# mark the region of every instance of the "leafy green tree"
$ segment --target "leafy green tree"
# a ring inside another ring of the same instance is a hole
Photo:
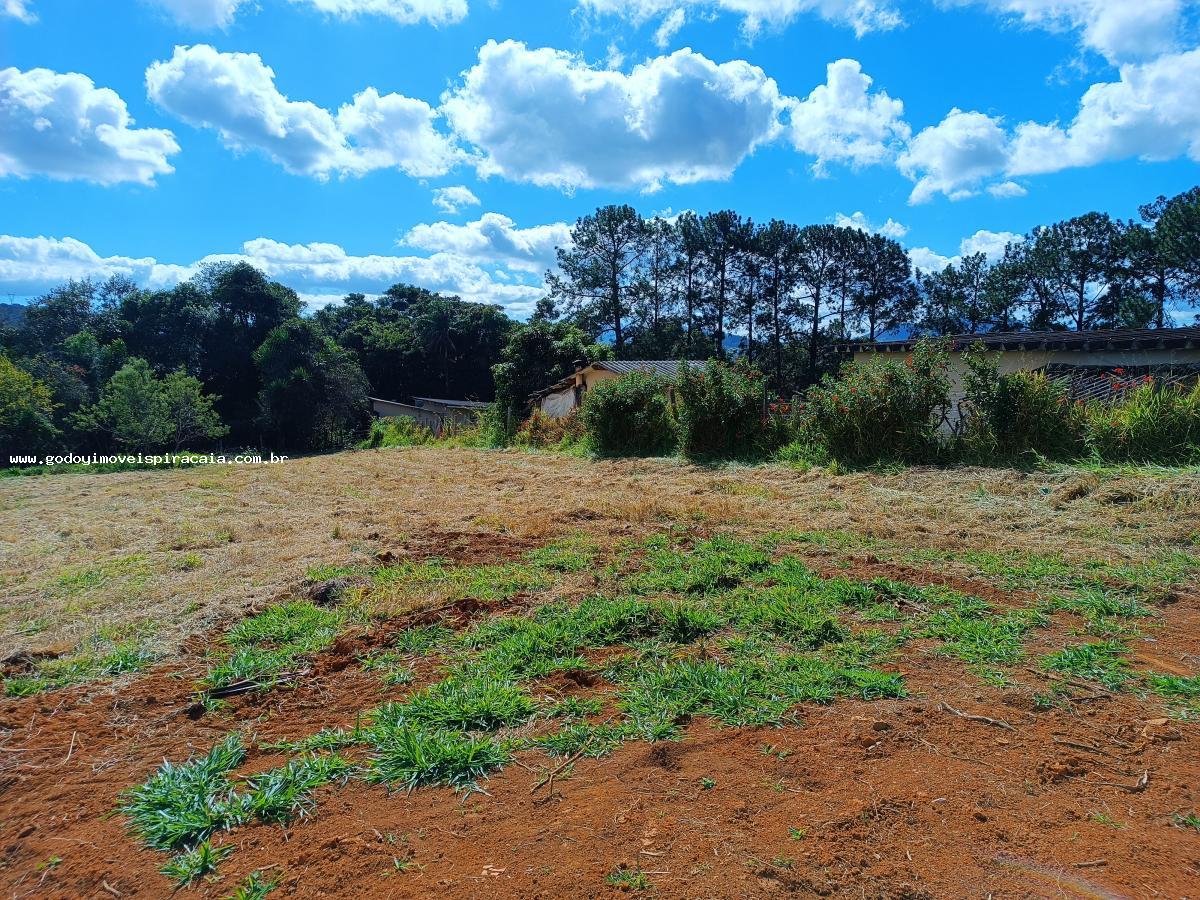
[[[879,234],[864,235],[854,261],[857,271],[857,292],[855,298],[855,310],[867,320],[869,340],[874,341],[879,332],[910,321],[916,306],[916,291],[911,276],[911,264],[907,254],[898,242]]]
[[[597,335],[605,331],[612,331],[617,355],[622,355],[626,341],[625,329],[632,312],[633,295],[642,257],[647,248],[648,232],[646,223],[633,207],[626,205],[612,205],[599,208],[592,214],[579,219],[572,230],[572,246],[556,251],[560,273],[546,273],[551,297],[562,302],[565,313],[591,325]]]
[[[1119,277],[1123,244],[1120,226],[1104,213],[1089,213],[1071,219],[1034,229],[1022,243],[1009,246],[1004,263],[1021,279],[1030,328],[1036,329],[1051,328],[1064,322],[1077,331],[1100,325],[1104,296]]]
[[[206,444],[229,434],[229,428],[223,424],[214,406],[219,397],[204,393],[202,382],[182,370],[176,370],[162,379],[161,386],[168,428],[168,439],[174,450],[178,451],[198,441]]]
[[[493,368],[497,408],[506,423],[514,425],[526,412],[530,395],[573,372],[579,363],[587,363],[612,358],[611,347],[596,343],[578,327],[566,322],[549,322],[542,320],[514,327],[500,355],[500,360]]]
[[[222,263],[205,266],[193,281],[197,289],[206,294],[211,305],[209,324],[203,334],[203,368],[201,376],[207,387],[222,398],[217,408],[237,439],[247,441],[253,438],[258,413],[259,371],[255,362],[255,353],[274,328],[299,316],[302,304],[293,290],[268,279],[263,273],[247,263]]]
[[[1196,187],[1162,204],[1162,210],[1155,222],[1156,240],[1161,248],[1161,253],[1165,262],[1176,270],[1190,297],[1190,302],[1194,304],[1200,291],[1200,187]]]
[[[337,345],[312,321],[293,319],[272,330],[254,355],[263,387],[259,393],[260,425],[274,445],[290,449],[317,451],[342,449],[364,434],[370,422],[367,380],[352,355]]]
[[[0,444],[8,454],[35,454],[47,449],[60,434],[54,423],[54,404],[51,391],[48,386],[14,364],[7,356],[0,354]],[[7,465],[7,460],[0,460],[0,464]]]
[[[840,280],[842,269],[848,263],[845,252],[847,246],[843,232],[849,230],[830,225],[814,225],[800,229],[796,251],[797,280],[801,294],[803,330],[807,338],[807,373],[809,382],[815,382],[818,373],[821,326],[831,313],[831,296]]]
[[[165,401],[161,385],[145,360],[135,357],[115,373],[105,386],[98,401],[74,414],[74,426],[82,431],[106,436],[123,448],[144,452],[153,452],[165,447],[169,439],[169,426]]]
[[[923,333],[931,335],[976,334],[987,328],[997,327],[1003,317],[996,305],[999,295],[989,289],[989,280],[992,270],[985,255],[981,253],[965,257],[956,264],[952,263],[940,272],[931,272],[917,275],[917,284],[922,296],[917,325]]]
[[[1170,321],[1169,309],[1196,305],[1200,300],[1200,223],[1200,188],[1171,199],[1161,196],[1154,201],[1139,208],[1142,223],[1130,223],[1124,233],[1124,253],[1127,261],[1126,278],[1122,285],[1123,293],[1130,294],[1135,290],[1147,297],[1152,309],[1151,317],[1156,327],[1165,327]]]
[[[219,398],[205,393],[199,380],[179,370],[161,379],[157,378],[146,361],[136,357],[131,359],[109,379],[96,403],[80,410],[73,417],[75,426],[81,431],[104,435],[124,448],[141,452],[155,452],[168,449],[177,451],[196,441],[207,443],[224,436],[228,431],[213,408]]]
[[[731,209],[706,214],[700,221],[701,249],[704,262],[708,315],[712,325],[713,355],[723,358],[725,353],[726,324],[737,293],[740,260],[747,248],[753,229],[752,223]]]
[[[496,362],[514,324],[497,306],[467,302],[408,285],[395,285],[375,301],[353,294],[344,303],[324,308],[313,319],[342,347],[350,351],[366,374],[373,395],[391,399],[424,396],[489,400],[493,395],[491,368]]]

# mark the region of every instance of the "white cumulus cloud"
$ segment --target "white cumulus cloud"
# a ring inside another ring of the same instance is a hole
[[[924,272],[939,272],[952,264],[956,265],[965,257],[982,253],[993,263],[1000,259],[1008,245],[1021,242],[1024,238],[1016,233],[1005,231],[997,232],[985,230],[980,230],[960,242],[959,253],[953,256],[942,255],[927,247],[911,248],[908,252],[915,268]]]
[[[888,30],[901,24],[902,20],[894,4],[888,0],[579,0],[579,7],[593,13],[618,15],[639,24],[663,16],[665,21],[688,8],[708,14],[723,12],[742,16],[742,31],[751,37],[765,28],[779,29],[788,25],[801,15],[812,14],[832,23],[849,26],[860,36],[871,31]]]
[[[974,195],[983,186],[996,197],[1022,196],[1026,189],[1009,179],[1134,158],[1155,162],[1184,157],[1200,161],[1200,49],[1165,55],[1147,63],[1122,65],[1117,81],[1093,84],[1083,96],[1071,122],[1023,122],[1009,132],[998,117],[955,109],[939,124],[920,131],[897,161],[901,171],[916,182],[911,199],[914,204],[928,201],[940,192],[953,199]]]
[[[815,170],[822,173],[828,163],[845,163],[858,166],[880,163],[891,156],[897,143],[908,140],[912,131],[902,118],[904,109],[902,101],[893,99],[885,92],[871,93],[872,78],[863,73],[860,63],[852,59],[842,59],[828,64],[826,83],[815,88],[806,99],[794,103],[791,108],[789,136],[794,147],[802,152],[816,157]]]
[[[365,16],[385,17],[403,25],[426,23],[436,26],[458,22],[467,16],[468,8],[467,0],[291,0],[292,4],[308,7],[320,13],[343,19]],[[240,8],[254,6],[249,0],[148,0],[173,16],[180,24],[197,29],[225,28],[234,21]]]
[[[170,130],[135,127],[124,100],[112,89],[97,87],[88,76],[77,73],[61,74],[41,67],[24,71],[8,68],[0,70],[0,177],[41,175],[60,180],[86,180],[107,185],[125,182],[152,184],[156,176],[174,171],[167,159],[180,150]]]
[[[438,114],[425,102],[393,93],[381,96],[373,86],[365,89],[334,113],[308,101],[291,101],[276,88],[274,71],[256,53],[224,53],[204,44],[189,47],[177,46],[171,59],[153,63],[145,72],[149,96],[159,107],[193,125],[215,129],[225,145],[237,151],[258,150],[292,173],[324,178],[330,175],[359,176],[376,169],[395,168],[417,177],[442,175],[452,167],[458,154],[450,140],[433,127]]]
[[[153,4],[170,14],[178,23],[191,28],[202,29],[225,28],[233,22],[240,6],[246,4],[247,0],[148,0]]]
[[[481,202],[477,196],[466,186],[459,185],[435,188],[433,192],[433,206],[449,214],[455,214],[468,206],[478,206]]]
[[[29,0],[0,0],[0,18],[13,18],[27,24],[31,24],[36,21],[36,16],[30,8],[29,4]]]
[[[69,279],[103,279],[116,274],[128,276],[144,287],[155,289],[168,288],[194,275],[202,265],[212,262],[248,262],[308,298],[324,303],[350,292],[379,293],[394,283],[404,282],[459,296],[468,301],[499,304],[515,315],[528,314],[545,291],[541,278],[532,278],[517,269],[446,251],[427,255],[353,255],[333,243],[290,244],[263,237],[244,242],[240,252],[212,254],[188,263],[166,263],[150,258],[99,255],[87,243],[71,238],[0,236],[0,295],[27,297],[40,294]]]
[[[1188,52],[1166,55],[1145,64],[1122,66],[1119,81],[1093,84],[1082,97],[1078,111],[1070,125],[1026,123],[1017,128],[1008,172],[1017,175],[1036,174],[1134,157],[1149,160],[1168,160],[1183,155],[1200,162],[1200,48]]]
[[[775,83],[759,68],[743,61],[716,63],[688,49],[648,60],[628,72],[589,66],[580,56],[551,48],[531,49],[521,42],[489,42],[480,49],[477,63],[463,75],[462,83],[444,96],[442,111],[460,139],[479,148],[475,164],[480,174],[564,189],[601,187],[655,190],[665,182],[686,183],[728,178],[746,156],[780,132],[779,116],[786,104]]]
[[[571,242],[571,226],[562,222],[521,228],[509,217],[496,213],[485,213],[479,220],[463,224],[442,222],[416,225],[401,238],[400,244],[431,251],[446,252],[474,260],[506,263],[511,269],[542,273],[556,264],[556,248],[569,246]]]
[[[1052,31],[1078,31],[1082,45],[1101,54],[1112,62],[1152,57],[1173,48],[1180,28],[1184,3],[1191,0],[940,0],[943,6],[981,6],[1024,25]]]
[[[839,213],[834,216],[834,224],[839,227],[856,229],[871,234],[879,234],[897,240],[903,238],[909,231],[908,227],[890,218],[882,225],[874,225],[863,212],[857,211],[850,215]]]

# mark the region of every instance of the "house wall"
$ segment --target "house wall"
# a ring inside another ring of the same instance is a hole
[[[446,425],[456,429],[474,426],[478,419],[478,414],[483,411],[460,407],[454,407],[423,400],[423,404],[420,408],[434,413],[439,416]]]
[[[1000,374],[1039,369],[1052,364],[1117,367],[1200,364],[1200,349],[1178,349],[1115,350],[1076,351],[1072,350],[1031,350],[1021,351],[987,350],[984,355],[995,361]],[[952,427],[960,419],[959,406],[964,397],[963,385],[967,369],[959,353],[952,355],[950,369],[951,385],[947,427]],[[911,357],[911,353],[878,353],[855,351],[854,358],[856,362],[903,360]]]
[[[373,399],[372,406],[374,413],[380,417],[405,417],[413,420],[418,424],[428,428],[436,434],[440,434],[444,424],[444,418],[435,411],[420,408],[410,405],[383,400]]]
[[[543,413],[554,418],[563,418],[576,408],[576,388],[569,386],[543,396],[538,404]],[[582,394],[600,382],[618,378],[620,374],[604,369],[590,367],[575,374],[575,385],[583,388]]]
[[[539,407],[544,414],[553,418],[557,419],[566,417],[575,407],[575,397],[573,388],[569,387],[562,390],[545,395],[539,402]]]

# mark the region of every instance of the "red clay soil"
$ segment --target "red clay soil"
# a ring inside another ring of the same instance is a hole
[[[238,847],[221,865],[221,881],[191,887],[182,896],[223,897],[250,871],[269,867],[282,878],[274,897],[605,897],[620,894],[605,878],[619,868],[641,869],[658,897],[846,896],[865,897],[1200,897],[1200,832],[1179,826],[1174,816],[1200,810],[1200,735],[1194,723],[1171,721],[1156,701],[1080,689],[1070,709],[1035,710],[1029,694],[1043,685],[1029,672],[1027,690],[984,687],[957,662],[925,653],[918,643],[900,663],[912,695],[906,699],[803,707],[803,726],[733,730],[695,719],[680,742],[626,744],[607,758],[578,760],[570,776],[533,790],[557,762],[529,752],[466,798],[442,787],[397,794],[358,781],[320,789],[315,813],[287,827],[256,823],[215,839]],[[355,712],[410,692],[414,686],[382,688],[378,679],[350,664],[368,639],[347,636],[325,654],[299,685],[237,699],[231,712],[197,714],[191,683],[203,671],[200,655],[125,683],[0,702],[0,886],[7,897],[165,897],[173,889],[158,871],[167,856],[141,847],[114,811],[119,792],[145,779],[166,758],[179,762],[247,722],[260,740],[302,737],[326,726],[353,724]],[[1172,648],[1149,650],[1178,660],[1174,647],[1197,648],[1200,618],[1187,600],[1171,610],[1188,633],[1172,628]],[[541,693],[603,692],[561,674],[537,686]],[[282,764],[282,755],[251,749],[244,772]],[[487,611],[461,608],[451,622]],[[415,862],[399,872],[394,859]],[[418,668],[418,683],[434,675]]]

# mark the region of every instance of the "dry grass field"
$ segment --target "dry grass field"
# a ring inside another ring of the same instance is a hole
[[[0,480],[0,619],[7,698],[0,699],[0,888],[6,896],[167,896],[176,882],[199,896],[388,896],[604,896],[620,891],[659,896],[1084,897],[1200,895],[1200,476],[1193,473],[915,469],[841,474],[770,466],[709,469],[668,461],[598,461],[523,453],[416,448],[314,457],[266,466]]]

